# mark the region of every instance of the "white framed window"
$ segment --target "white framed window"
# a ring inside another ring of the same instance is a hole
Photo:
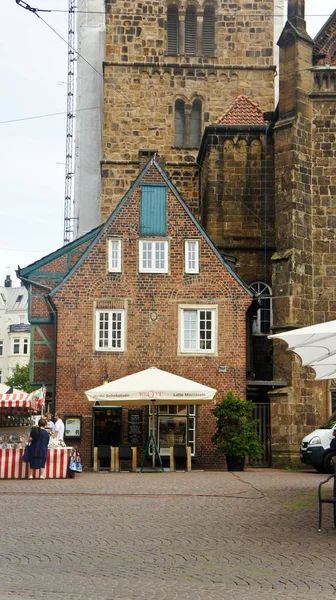
[[[139,272],[158,273],[168,273],[168,240],[139,240]]]
[[[217,307],[211,306],[180,306],[180,352],[187,353],[214,354],[217,350]]]
[[[0,368],[0,383],[2,383],[2,371]]]
[[[195,273],[195,274],[199,273],[199,240],[185,240],[185,272],[188,273]]]
[[[29,339],[28,338],[24,338],[23,341],[23,354],[28,354],[29,343]]]
[[[20,352],[20,340],[19,338],[15,338],[13,341],[13,354],[19,354]]]
[[[96,350],[101,351],[109,351],[116,352],[124,351],[125,341],[124,310],[96,310]]]
[[[269,333],[273,323],[272,306],[272,291],[270,287],[266,283],[258,281],[251,284],[250,289],[254,292],[255,296],[259,301],[260,308],[257,312],[256,318],[252,321],[252,333],[255,334],[264,334],[264,335]]]
[[[108,239],[108,268],[109,272],[121,272],[121,239]]]
[[[0,356],[4,355],[3,354],[4,343],[3,340],[0,340]]]

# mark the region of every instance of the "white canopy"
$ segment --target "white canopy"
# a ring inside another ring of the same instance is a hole
[[[102,402],[106,405],[112,405],[117,406],[124,405],[150,405],[153,401],[157,404],[199,404],[210,403],[213,399],[217,390],[174,374],[158,369],[155,366],[150,368],[121,378],[85,392],[87,397],[90,402]]]
[[[288,349],[298,354],[302,360],[302,366],[312,367],[315,371],[317,380],[336,378],[336,320],[293,330],[279,334],[268,336],[271,339],[280,339],[284,341],[289,345]]]

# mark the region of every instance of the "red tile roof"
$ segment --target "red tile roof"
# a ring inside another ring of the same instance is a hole
[[[253,125],[264,124],[263,112],[259,105],[251,100],[247,96],[241,95],[234,100],[234,101],[222,115],[216,119],[215,124],[234,125]]]

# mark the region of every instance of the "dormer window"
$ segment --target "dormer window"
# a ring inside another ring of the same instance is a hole
[[[23,295],[18,295],[16,301],[16,303],[20,303],[22,301],[23,297]]]

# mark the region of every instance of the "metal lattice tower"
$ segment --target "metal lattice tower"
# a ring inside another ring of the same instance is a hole
[[[68,66],[67,89],[67,114],[66,137],[65,185],[64,222],[64,245],[73,240],[74,232],[73,199],[74,191],[74,130],[75,88],[75,68],[76,62],[75,49],[75,27],[76,21],[75,8],[75,0],[69,0],[68,17]]]

